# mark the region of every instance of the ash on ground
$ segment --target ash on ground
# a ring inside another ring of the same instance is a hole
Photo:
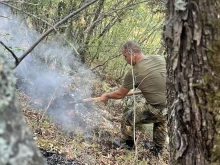
[[[70,159],[66,159],[65,156],[62,155],[58,153],[53,151],[49,151],[42,148],[40,148],[40,150],[42,154],[45,158],[47,162],[48,165],[80,165],[79,162],[78,162],[75,160]]]

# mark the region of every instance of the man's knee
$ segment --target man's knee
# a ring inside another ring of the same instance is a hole
[[[125,125],[132,126],[133,124],[133,112],[132,111],[128,111],[124,113],[122,117],[122,121]]]

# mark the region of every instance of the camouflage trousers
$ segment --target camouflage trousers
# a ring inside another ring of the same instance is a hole
[[[144,124],[148,124],[153,123],[153,142],[154,142],[156,146],[160,146],[163,147],[166,140],[167,132],[166,130],[167,126],[166,120],[166,116],[162,114],[162,112],[164,108],[164,106],[154,106],[154,107],[149,104],[145,104],[143,105],[134,109],[136,109],[135,112],[136,112],[135,117],[135,125]],[[134,115],[133,110],[129,110],[125,112],[124,113],[122,119],[121,127],[121,131],[124,139],[133,139],[133,131],[134,119]]]

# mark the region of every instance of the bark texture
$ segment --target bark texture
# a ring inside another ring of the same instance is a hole
[[[167,84],[167,97],[168,119],[168,130],[170,138],[170,144],[171,164],[195,165],[220,164],[220,79],[220,44],[219,35],[220,23],[219,0],[168,0],[167,7],[167,17],[165,22],[163,35],[166,46],[167,58],[167,73],[168,77]]]
[[[42,165],[46,164],[31,135],[27,127],[15,97],[14,89],[14,85],[15,79],[14,79],[12,67],[9,67],[9,65],[6,61],[5,57],[0,53],[0,165]]]

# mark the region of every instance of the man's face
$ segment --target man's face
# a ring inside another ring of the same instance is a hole
[[[132,65],[131,62],[134,63],[134,60],[133,56],[123,50],[122,51],[122,55],[123,55],[125,60],[128,64]]]

